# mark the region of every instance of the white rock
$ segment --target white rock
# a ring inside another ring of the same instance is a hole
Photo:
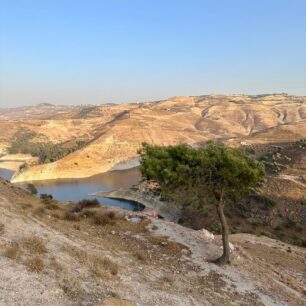
[[[213,240],[214,238],[214,234],[205,229],[202,229],[201,232],[202,234],[205,238]]]

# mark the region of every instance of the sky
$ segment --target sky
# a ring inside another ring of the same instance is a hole
[[[256,94],[282,92],[306,96],[306,0],[258,0],[254,1],[240,0],[183,0],[58,0],[47,1],[35,0],[0,0],[0,107],[8,107],[41,103],[68,104],[89,104],[134,102],[158,100],[174,96],[217,93],[232,94]]]

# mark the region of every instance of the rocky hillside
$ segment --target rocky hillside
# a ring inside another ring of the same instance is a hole
[[[87,145],[58,161],[52,163],[31,167],[14,177],[14,182],[59,178],[86,177],[113,169],[125,163],[128,165],[130,160],[136,157],[138,149],[143,142],[165,145],[180,143],[197,144],[210,139],[221,139],[226,140],[235,145],[242,143],[253,143],[277,142],[302,139],[306,133],[306,98],[281,94],[279,95],[262,95],[256,96],[234,95],[230,96],[216,95],[193,97],[176,97],[166,100],[149,103],[97,106],[84,107],[80,109],[66,110],[65,115],[58,111],[51,119],[35,120],[28,116],[26,120],[19,116],[17,122],[12,110],[1,115],[5,120],[0,122],[0,139],[3,150],[9,146],[16,132],[21,129],[27,129],[37,133],[36,141],[52,141],[57,143],[77,139],[85,140]]]
[[[20,301],[26,305],[85,305],[168,306],[236,305],[304,305],[306,292],[306,250],[264,237],[258,237],[246,234],[231,235],[232,247],[232,265],[220,267],[208,262],[221,254],[221,247],[220,237],[213,238],[200,231],[192,230],[170,222],[120,210],[112,210],[97,206],[93,203],[65,204],[50,200],[40,200],[0,178],[0,305],[20,305]]]

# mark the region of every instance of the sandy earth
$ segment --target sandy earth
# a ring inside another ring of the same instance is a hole
[[[155,305],[183,306],[191,305],[305,305],[306,283],[305,249],[291,246],[271,239],[242,234],[230,236],[235,248],[232,254],[232,265],[220,267],[208,262],[220,255],[220,236],[213,240],[206,238],[201,232],[188,229],[168,221],[157,219],[145,219],[139,223],[137,217],[130,213],[131,221],[119,218],[114,224],[95,225],[88,218],[72,221],[59,217],[68,206],[47,206],[23,191],[0,179],[0,273],[0,305]],[[107,258],[117,265],[118,273],[111,274],[107,269],[97,272],[96,261],[89,260],[93,256]],[[35,247],[25,248],[28,237],[39,237],[44,242],[46,250],[41,254],[36,254]],[[39,256],[43,262],[43,268],[38,272],[30,272],[27,263],[34,256]],[[19,254],[13,258],[6,255],[9,246],[16,246]],[[116,209],[117,214],[125,214],[129,213]]]

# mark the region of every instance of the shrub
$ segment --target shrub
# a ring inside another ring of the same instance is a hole
[[[12,259],[16,259],[18,256],[20,252],[20,250],[18,244],[13,244],[8,246],[7,246],[4,251],[3,254],[6,257]]]
[[[45,203],[45,208],[49,210],[55,210],[60,209],[60,208],[56,202],[52,200],[44,199],[43,202],[44,205]]]
[[[33,195],[37,195],[38,192],[34,184],[30,183],[26,185],[28,186],[26,187],[29,192]]]
[[[289,228],[294,228],[296,226],[296,222],[292,221],[294,220],[287,219],[284,223],[284,225],[283,223],[284,227]]]
[[[48,252],[47,251],[46,246],[44,240],[39,237],[35,235],[31,235],[33,236],[24,237],[22,241],[22,243],[23,247],[29,251],[29,252],[34,253],[40,254]]]
[[[38,256],[34,256],[27,259],[26,264],[28,271],[35,272],[37,273],[42,271],[44,267],[44,263],[42,259]]]
[[[92,256],[94,255],[90,256],[89,255],[88,261],[89,265],[93,271],[96,275],[103,278],[106,276],[107,276],[107,272],[114,276],[118,274],[118,265],[109,259],[107,258],[96,256]]]
[[[99,207],[100,205],[99,201],[96,199],[84,199],[80,201],[71,209],[71,212],[81,212],[84,208],[88,208]]]
[[[4,227],[5,227],[3,223],[0,223],[0,234],[1,236],[4,232]]]
[[[34,214],[40,216],[44,215],[45,213],[46,212],[44,207],[39,207],[35,209],[33,213]]]
[[[70,221],[80,221],[80,215],[77,213],[72,212],[70,211],[66,211],[64,215],[64,219]]]
[[[44,194],[40,194],[40,199],[45,200],[52,200],[53,198],[54,197],[50,194],[48,194],[42,193]]]
[[[112,211],[108,211],[106,212],[98,211],[93,217],[94,223],[97,225],[108,225],[106,224],[114,225],[115,223],[116,214]]]
[[[146,260],[146,256],[144,252],[139,251],[138,250],[135,254],[136,259],[140,261],[145,261]]]
[[[263,194],[254,194],[250,195],[250,197],[259,202],[264,204],[264,206],[263,208],[268,210],[276,205],[276,201],[272,199],[273,198],[267,196]]]
[[[78,141],[72,145],[65,143],[55,144],[51,142],[44,142],[46,143],[32,141],[38,134],[28,130],[23,131],[18,131],[15,135],[14,139],[9,149],[9,153],[12,154],[22,153],[27,154],[38,157],[41,164],[46,163],[53,162],[60,159],[73,152],[83,147],[85,143],[84,141]]]
[[[80,262],[90,268],[90,270],[96,274],[98,276],[102,278],[107,277],[108,273],[112,274],[113,275],[117,275],[118,273],[118,265],[109,259],[104,257],[99,256],[90,254],[83,250],[75,247],[71,247],[68,249],[64,249],[74,256],[77,257]]]
[[[68,274],[60,281],[59,285],[68,297],[73,298],[77,298],[81,295],[83,291],[80,284],[79,280],[77,278],[70,274]]]

